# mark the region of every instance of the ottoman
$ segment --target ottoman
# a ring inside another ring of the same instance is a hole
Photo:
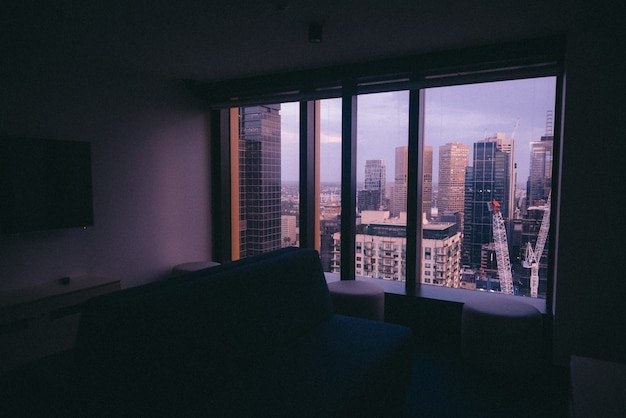
[[[341,280],[327,284],[331,296],[336,313],[346,315],[359,317],[369,319],[384,321],[384,290],[379,286],[368,282],[353,280]]]
[[[191,272],[197,271],[203,269],[220,265],[220,263],[211,261],[198,261],[196,262],[189,262],[176,265],[172,269],[172,276],[179,276],[186,273]]]
[[[533,306],[521,301],[498,297],[479,297],[465,302],[462,309],[461,332],[461,350],[464,361],[468,364],[485,371],[511,375],[528,375],[539,371],[543,360],[542,351],[542,317],[540,312]]]

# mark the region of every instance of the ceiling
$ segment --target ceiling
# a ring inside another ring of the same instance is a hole
[[[480,0],[368,0],[352,1],[330,0],[311,1],[299,0],[177,0],[103,1],[99,3],[67,0],[47,1],[21,0],[3,8],[0,43],[3,65],[23,65],[54,60],[126,69],[180,79],[214,81],[347,63],[353,63],[431,51],[550,35],[567,30],[567,0]],[[323,42],[316,44],[308,43],[308,26],[312,21],[323,24]]]

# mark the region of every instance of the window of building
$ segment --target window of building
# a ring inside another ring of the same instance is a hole
[[[529,58],[521,59],[513,48],[494,48],[491,63],[497,63],[503,53],[503,64],[459,63],[451,54],[451,64],[432,68],[418,68],[417,76],[387,78],[381,74],[376,81],[352,79],[312,92],[310,82],[298,102],[273,105],[241,107],[228,115],[239,119],[237,168],[232,181],[240,190],[232,195],[233,206],[238,198],[238,224],[231,227],[234,242],[239,242],[240,257],[286,245],[315,246],[320,252],[325,271],[349,280],[356,276],[403,281],[408,294],[423,285],[479,290],[550,299],[550,246],[555,227],[551,223],[552,190],[558,183],[559,93],[562,89],[560,58],[548,47],[547,57],[527,52]],[[281,138],[271,152],[247,137],[269,141],[276,132]],[[437,279],[429,279],[431,265]],[[271,115],[279,120],[271,125]],[[289,232],[293,223],[295,235]]]

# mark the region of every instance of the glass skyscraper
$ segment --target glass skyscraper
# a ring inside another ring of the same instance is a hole
[[[280,104],[240,108],[239,117],[239,215],[240,258],[242,258],[281,248],[281,127]]]
[[[514,185],[512,180],[513,172],[513,140],[503,138],[504,134],[498,133],[495,137],[474,143],[473,148],[473,159],[472,166],[466,171],[463,252],[463,263],[475,267],[480,266],[482,245],[493,241],[492,234],[492,219],[488,204],[494,200],[498,201],[505,221],[511,219]]]
[[[527,206],[541,205],[546,202],[549,193],[551,189],[553,156],[553,136],[542,136],[540,141],[530,143],[531,148],[530,155],[530,168],[527,189]]]

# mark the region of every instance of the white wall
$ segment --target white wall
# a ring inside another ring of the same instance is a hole
[[[125,71],[72,62],[71,56],[58,59],[26,55],[0,70],[3,88],[0,98],[0,135],[14,135],[90,141],[92,145],[95,226],[85,231],[74,229],[0,237],[0,290],[22,287],[66,276],[89,274],[121,279],[126,287],[154,280],[167,275],[173,265],[183,262],[208,259],[210,253],[208,123],[200,107],[178,82]]]

